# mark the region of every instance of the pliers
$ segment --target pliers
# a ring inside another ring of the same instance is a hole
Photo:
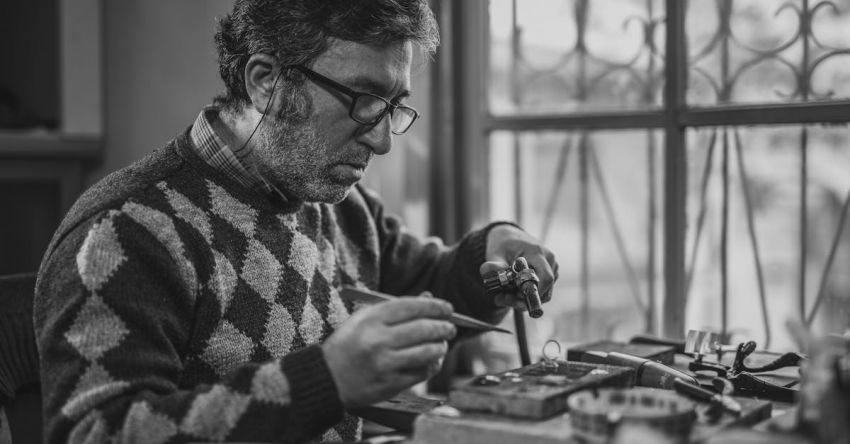
[[[762,373],[792,366],[799,366],[801,362],[807,359],[805,355],[798,353],[786,353],[769,363],[756,367],[748,367],[743,361],[756,350],[757,344],[753,340],[738,345],[732,366],[719,363],[706,362],[698,357],[688,365],[688,369],[693,372],[702,371],[712,371],[718,375],[712,380],[712,384],[718,392],[729,395],[752,397],[782,402],[794,403],[797,392],[789,387],[771,383],[754,375],[754,373]]]

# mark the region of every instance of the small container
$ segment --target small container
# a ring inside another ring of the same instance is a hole
[[[696,416],[694,403],[670,391],[650,388],[636,387],[628,389],[610,389],[588,390],[574,394],[567,400],[570,411],[570,420],[575,436],[587,443],[608,443],[619,429],[626,425],[651,429],[673,442],[684,444],[688,442]]]

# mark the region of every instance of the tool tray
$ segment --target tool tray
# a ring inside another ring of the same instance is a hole
[[[634,386],[635,374],[631,368],[559,360],[548,363],[544,361],[510,371],[479,376],[450,391],[448,404],[463,411],[485,412],[518,418],[543,419],[567,411],[567,396],[582,389],[605,387],[616,387],[625,388]]]

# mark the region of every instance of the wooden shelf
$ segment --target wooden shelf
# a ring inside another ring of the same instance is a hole
[[[65,135],[57,133],[37,131],[6,131],[0,130],[0,158],[31,159],[64,159],[95,160],[101,157],[103,146],[103,138],[92,136]]]

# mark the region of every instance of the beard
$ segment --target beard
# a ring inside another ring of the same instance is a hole
[[[257,145],[254,150],[255,166],[261,175],[276,186],[290,199],[306,202],[338,203],[345,199],[353,186],[360,179],[335,173],[334,167],[347,160],[342,156],[345,150],[341,148],[339,159],[333,159],[333,148],[316,130],[309,119],[298,119],[288,118],[277,114],[266,115],[273,118],[261,125],[257,132]],[[370,150],[366,163],[372,155]]]

